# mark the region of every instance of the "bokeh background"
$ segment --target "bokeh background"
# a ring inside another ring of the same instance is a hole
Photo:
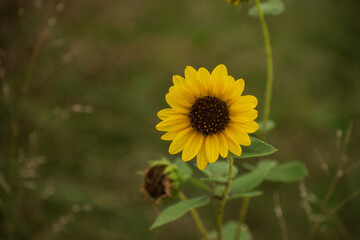
[[[263,105],[266,68],[262,34],[258,19],[247,16],[248,6],[234,7],[221,0],[146,1],[142,0],[79,0],[75,1],[47,0],[1,0],[0,5],[0,74],[1,86],[0,125],[1,239],[5,239],[5,231],[13,232],[9,239],[41,240],[46,239],[117,239],[126,240],[149,239],[200,239],[190,216],[149,232],[148,228],[157,216],[152,204],[146,204],[140,192],[141,178],[138,172],[146,168],[149,161],[169,156],[167,152],[169,143],[160,140],[161,133],[156,131],[155,126],[159,121],[155,112],[167,106],[164,97],[171,84],[172,74],[182,75],[186,65],[211,69],[222,62],[227,66],[230,74],[237,78],[243,77],[246,82],[245,93],[258,96],[260,119]],[[339,162],[339,143],[353,121],[347,152],[346,174],[340,179],[329,202],[331,208],[360,188],[359,161],[360,130],[359,126],[360,94],[360,1],[312,0],[285,0],[286,10],[282,15],[267,17],[273,47],[275,75],[271,117],[276,123],[276,127],[269,135],[267,141],[280,150],[272,157],[282,162],[297,160],[304,162],[310,172],[304,183],[313,194],[323,200]],[[299,184],[267,184],[261,188],[267,194],[252,200],[247,221],[255,239],[281,239],[281,231],[274,212],[273,192],[278,192],[291,239],[307,239],[311,224],[301,204]],[[334,219],[326,221],[320,228],[317,239],[360,239],[360,198],[356,198],[343,206]],[[208,229],[214,228],[214,210],[210,207],[199,208]],[[233,202],[227,206],[226,219],[236,219],[241,202]],[[197,194],[191,186],[186,186],[189,197]],[[328,165],[330,175],[321,168],[323,161]]]

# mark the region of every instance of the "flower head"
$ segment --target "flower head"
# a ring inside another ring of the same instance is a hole
[[[159,160],[151,162],[150,167],[146,169],[143,175],[143,181],[141,190],[146,200],[150,197],[155,201],[155,207],[161,200],[177,196],[177,194],[181,184],[181,179],[178,173],[177,166],[172,164],[166,159],[161,159],[163,160]]]
[[[160,139],[171,141],[169,152],[171,154],[175,154],[182,151],[182,161],[188,161],[196,157],[197,159],[197,165],[200,170],[205,169],[208,163],[214,163],[219,158],[219,154],[225,159],[230,151],[235,155],[240,156],[242,152],[241,145],[248,146],[252,143],[248,134],[257,131],[259,127],[255,120],[259,113],[254,109],[257,105],[258,101],[256,97],[250,95],[242,96],[245,84],[243,79],[236,80],[231,76],[229,76],[225,66],[221,64],[216,67],[211,73],[204,68],[199,68],[197,72],[193,67],[188,66],[185,70],[185,78],[177,75],[173,76],[173,80],[174,86],[170,87],[169,91],[166,95],[166,101],[171,106],[158,112],[158,116],[162,121],[156,125],[157,130],[167,132]]]

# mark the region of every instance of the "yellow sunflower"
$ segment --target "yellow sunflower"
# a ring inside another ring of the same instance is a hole
[[[204,170],[208,163],[214,163],[219,158],[219,154],[225,159],[229,151],[235,155],[240,156],[242,152],[241,145],[248,146],[252,143],[248,134],[257,131],[259,127],[255,120],[259,113],[254,109],[257,105],[258,101],[256,97],[250,95],[242,96],[245,84],[243,79],[236,80],[229,75],[225,66],[222,64],[216,67],[211,74],[206,68],[199,68],[197,72],[193,67],[188,66],[185,70],[185,78],[177,75],[173,76],[173,82],[174,86],[170,87],[169,91],[166,95],[166,100],[170,107],[159,111],[157,115],[162,121],[156,125],[157,130],[166,132],[160,139],[172,141],[169,148],[169,154],[176,154],[182,151],[182,161],[188,161],[197,156],[197,165],[200,170]]]

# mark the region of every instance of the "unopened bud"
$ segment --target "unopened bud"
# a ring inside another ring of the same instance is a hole
[[[164,158],[163,160],[157,161],[152,162],[149,168],[144,172],[142,188],[142,193],[147,201],[150,196],[154,201],[156,206],[160,201],[164,199],[176,197],[180,186],[181,181],[178,172],[177,166],[172,164]]]

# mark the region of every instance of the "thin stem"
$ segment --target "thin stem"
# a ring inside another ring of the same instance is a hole
[[[288,234],[287,228],[283,213],[281,206],[280,201],[279,193],[277,191],[273,193],[273,197],[275,208],[274,207],[275,214],[278,220],[280,227],[280,228],[282,232],[282,238],[283,240],[287,240],[289,239]]]
[[[222,231],[221,233],[222,228],[223,216],[224,210],[227,200],[227,195],[230,188],[232,177],[233,162],[233,158],[229,153],[228,157],[229,165],[228,178],[226,184],[225,189],[222,196],[222,200],[221,201],[218,209],[217,220],[217,224],[218,240],[222,240]]]
[[[266,53],[267,65],[267,81],[266,86],[265,99],[263,117],[263,130],[264,128],[263,138],[265,138],[266,134],[267,124],[269,119],[271,102],[273,81],[273,67],[272,52],[269,33],[263,12],[262,11],[259,0],[255,0],[260,22],[262,27],[264,39]]]
[[[198,213],[196,209],[190,209],[190,212],[194,221],[196,226],[200,232],[203,236],[205,240],[211,240],[211,239],[201,219],[199,214]],[[187,199],[185,195],[181,192],[179,194],[179,198],[183,201]]]
[[[241,235],[242,227],[245,221],[246,216],[250,201],[250,197],[244,197],[242,204],[240,213],[239,218],[238,225],[236,231],[234,240],[239,240]]]
[[[348,202],[356,197],[360,195],[360,190],[359,190],[355,192],[349,196],[344,199],[339,203],[332,209],[326,214],[329,217],[336,213],[336,212]]]
[[[270,113],[271,100],[273,84],[273,68],[272,51],[269,32],[265,19],[264,15],[261,8],[260,2],[259,0],[255,0],[255,2],[259,18],[262,28],[263,34],[266,53],[267,65],[267,79],[265,95],[265,99],[263,117],[263,130],[264,128],[262,139],[266,139],[266,131]],[[235,236],[235,240],[239,239],[241,232],[241,228],[245,220],[250,200],[249,196],[243,199],[242,207],[240,212],[240,216],[239,218],[237,231]]]

